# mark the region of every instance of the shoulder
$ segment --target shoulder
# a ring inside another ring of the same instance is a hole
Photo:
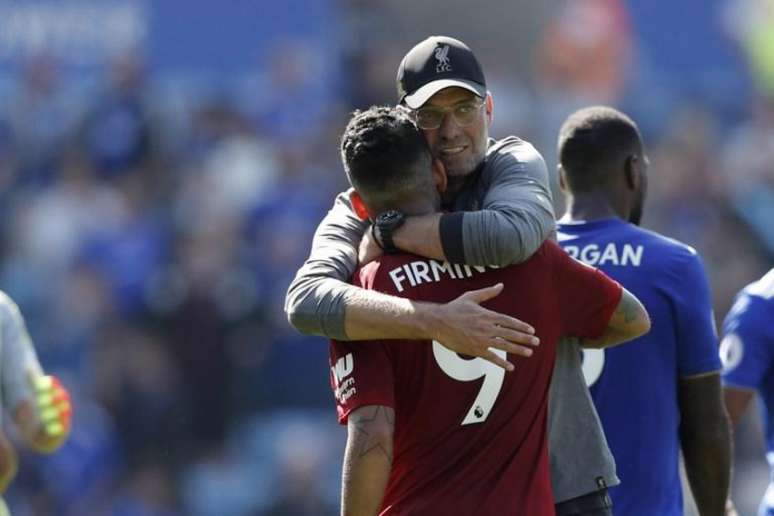
[[[538,249],[525,264],[533,261],[542,262],[550,261],[553,262],[557,260],[563,261],[571,259],[570,257],[557,242],[550,239],[544,241]]]
[[[637,242],[646,245],[650,251],[650,254],[657,259],[657,263],[661,266],[672,264],[677,267],[685,265],[697,265],[701,263],[701,258],[697,250],[691,246],[680,241],[663,235],[654,231],[642,228],[631,224],[627,224],[628,231]]]
[[[20,310],[18,306],[4,291],[0,290],[0,321],[5,321],[9,319],[17,319],[21,318],[21,314]]]
[[[493,172],[497,172],[510,167],[515,167],[522,170],[527,170],[529,166],[535,166],[534,164],[545,167],[545,163],[542,156],[532,144],[515,136],[509,136],[499,140],[491,140],[487,152],[485,169]]]
[[[406,253],[401,253],[390,255],[383,255],[378,259],[363,266],[357,269],[352,280],[353,284],[368,290],[373,290],[389,294],[397,294],[403,289],[398,289],[395,284],[394,276],[402,270],[404,266],[419,258],[414,255]]]
[[[538,186],[541,193],[548,194],[548,171],[544,159],[532,144],[514,136],[510,136],[500,140],[490,140],[485,162],[481,175],[484,184],[488,189],[501,188],[519,188],[533,186]]]
[[[755,325],[760,321],[768,326],[772,317],[774,317],[774,268],[769,273],[759,280],[748,285],[740,291],[727,315],[724,327],[725,332],[733,331],[738,324],[749,325]]]
[[[703,260],[697,250],[691,246],[679,241],[648,230],[637,229],[642,238],[638,241],[643,249],[643,258],[640,279],[673,302],[690,305],[696,308],[706,308],[712,301],[709,280]]]
[[[546,277],[554,277],[561,272],[576,268],[576,264],[584,267],[593,268],[580,261],[572,258],[558,243],[548,238],[524,263],[509,266],[509,267],[529,270],[531,274]]]
[[[749,285],[742,291],[748,295],[757,297],[768,301],[772,304],[774,304],[774,268],[773,268],[759,280]]]
[[[516,136],[508,136],[498,140],[492,139],[487,150],[487,157],[510,156],[520,158],[529,159],[541,155],[531,143]]]
[[[768,326],[772,317],[774,317],[774,299],[769,298],[765,298],[751,294],[749,290],[745,288],[736,298],[728,314],[726,323],[743,322],[748,323],[759,321],[765,322]]]

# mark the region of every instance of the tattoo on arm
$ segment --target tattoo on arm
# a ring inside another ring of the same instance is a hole
[[[374,516],[378,514],[391,472],[393,456],[393,440],[395,417],[393,408],[384,406],[371,405],[361,407],[349,414],[348,421],[348,437],[343,467],[342,484],[342,516]]]
[[[349,420],[349,429],[352,434],[352,451],[354,456],[361,458],[373,451],[384,456],[391,465],[393,458],[393,450],[392,435],[394,428],[394,409],[383,406],[366,406],[350,415]],[[385,433],[385,429],[390,430]]]
[[[581,346],[589,348],[603,348],[633,339],[649,331],[650,325],[648,314],[637,298],[624,289],[621,298],[610,320],[608,327],[602,335],[595,339],[581,339]]]

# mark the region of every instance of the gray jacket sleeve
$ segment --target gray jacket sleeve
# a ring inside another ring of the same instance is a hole
[[[0,335],[2,339],[0,350],[0,374],[2,374],[2,397],[3,407],[12,414],[19,403],[25,400],[33,401],[34,395],[29,378],[30,375],[38,376],[42,374],[42,370],[22,316],[16,304],[5,294],[0,291]]]
[[[347,340],[344,321],[345,309],[345,302],[348,292],[358,288],[346,283],[356,269],[358,261],[358,247],[368,223],[359,219],[351,207],[348,191],[338,195],[333,206],[316,230],[313,241],[310,256],[298,271],[287,292],[285,302],[285,310],[290,324],[299,331],[306,334],[319,335],[341,340]]]
[[[529,143],[513,136],[494,143],[489,150],[486,163],[477,184],[471,194],[463,198],[464,206],[455,205],[455,209],[467,210],[463,213],[446,214],[441,221],[441,233],[444,250],[449,261],[471,265],[492,265],[503,266],[526,261],[554,231],[555,221],[546,165],[540,153]]]

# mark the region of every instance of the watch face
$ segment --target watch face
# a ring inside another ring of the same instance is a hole
[[[379,221],[387,224],[392,223],[398,221],[402,217],[401,213],[395,210],[391,210],[381,214],[379,218],[382,219]]]

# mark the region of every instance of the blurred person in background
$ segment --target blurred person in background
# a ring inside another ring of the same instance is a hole
[[[3,409],[9,413],[24,443],[37,453],[50,454],[63,445],[70,433],[71,409],[69,393],[55,376],[46,375],[41,367],[17,305],[5,294],[0,291],[0,393]],[[7,436],[0,430],[0,492],[4,492],[17,473],[18,463],[16,450]],[[9,514],[4,502],[0,497],[0,514]]]
[[[23,73],[19,82],[6,109],[10,124],[11,136],[14,142],[18,159],[18,167],[13,179],[17,186],[35,189],[51,185],[55,179],[61,154],[71,142],[78,119],[78,105],[68,98],[67,90],[61,76],[60,64],[54,56],[45,52],[41,52],[27,58],[24,63]]]
[[[106,178],[116,178],[129,173],[140,174],[145,161],[150,160],[152,140],[150,114],[146,99],[144,63],[140,54],[127,51],[111,59],[109,65],[106,90],[100,94],[92,111],[87,115],[83,129],[83,136],[95,169],[98,173]]]
[[[631,60],[631,33],[625,8],[620,0],[581,0],[569,3],[564,3],[554,19],[544,31],[538,44],[536,57],[537,73],[541,93],[568,93],[576,101],[592,99],[609,102],[617,100],[621,97],[626,78],[626,70]]]
[[[611,275],[641,299],[653,321],[652,332],[623,347],[601,352],[584,350],[584,367],[591,392],[617,465],[621,484],[610,491],[616,511],[628,516],[683,515],[683,504],[678,464],[682,448],[688,480],[701,516],[722,514],[730,478],[730,434],[721,395],[717,341],[713,318],[710,291],[702,262],[695,250],[678,242],[637,227],[642,216],[647,184],[646,172],[648,163],[639,130],[631,118],[609,107],[589,107],[573,113],[561,127],[558,140],[560,183],[567,198],[567,211],[558,224],[559,242],[570,255]]]
[[[383,255],[357,271],[352,283],[404,298],[439,301],[460,295],[483,298],[487,289],[464,293],[493,283],[504,292],[488,305],[497,311],[533,320],[542,345],[515,355],[516,373],[511,375],[480,358],[464,360],[438,342],[382,341],[351,343],[333,341],[331,347],[331,383],[336,395],[339,421],[349,426],[342,490],[342,514],[362,515],[399,513],[520,514],[550,514],[555,510],[549,475],[547,420],[548,395],[558,339],[562,334],[577,335],[590,347],[608,347],[648,331],[648,314],[635,298],[597,270],[570,259],[553,241],[545,242],[529,261],[505,268],[465,267],[421,259],[406,253]],[[375,225],[384,224],[385,215],[438,213],[448,178],[441,160],[434,160],[419,128],[402,108],[377,107],[355,114],[345,130],[341,146],[345,170],[353,187],[352,202],[360,217],[376,217]],[[485,376],[483,385],[471,381]]]
[[[477,58],[463,42],[444,36],[433,36],[419,43],[406,54],[398,69],[398,102],[411,109],[434,154],[445,166],[449,182],[442,202],[455,213],[397,217],[390,225],[373,224],[372,230],[354,213],[346,192],[338,197],[333,209],[318,227],[310,256],[289,288],[285,306],[290,321],[300,331],[341,340],[359,340],[383,338],[429,339],[444,342],[449,348],[466,355],[483,357],[503,367],[513,367],[489,348],[518,353],[516,344],[529,342],[524,323],[516,320],[503,320],[464,297],[443,305],[408,302],[345,284],[357,266],[359,243],[361,263],[366,263],[385,251],[406,251],[430,258],[468,265],[506,265],[525,262],[551,232],[554,224],[547,172],[542,156],[528,143],[514,136],[495,141],[487,136],[495,105]],[[583,379],[577,348],[569,344],[559,347],[551,389],[551,448],[564,451],[551,456],[553,490],[559,514],[610,514],[607,486],[618,484],[615,466]],[[578,428],[586,428],[584,446],[575,446]]]
[[[533,59],[534,65],[535,100],[537,104],[530,123],[537,125],[536,146],[541,149],[548,161],[552,162],[556,130],[568,113],[590,104],[614,104],[623,98],[630,75],[633,51],[633,36],[624,0],[576,0],[571,2],[562,2],[541,34],[535,46]]]
[[[726,6],[724,17],[725,24],[731,35],[736,38],[747,61],[757,89],[763,96],[770,97],[774,96],[774,4],[769,0],[731,0]]]
[[[770,222],[774,217],[774,171],[771,165],[774,155],[774,91],[757,99],[751,110],[751,117],[737,128],[729,137],[725,146],[721,174],[725,194],[729,199],[732,210],[756,232],[761,243],[770,253],[774,253],[774,226]],[[737,275],[738,280],[731,286],[735,294],[739,285],[748,282],[750,269],[746,268]]]
[[[761,397],[765,425],[766,457],[770,467],[774,467],[774,390],[774,377],[771,373],[774,362],[774,287],[774,269],[771,269],[765,276],[744,288],[738,295],[724,322],[720,354],[723,361],[723,377],[725,401],[733,426],[737,425],[757,391]],[[774,516],[774,480],[769,485],[757,513],[762,516]],[[736,514],[729,501],[728,515]]]

